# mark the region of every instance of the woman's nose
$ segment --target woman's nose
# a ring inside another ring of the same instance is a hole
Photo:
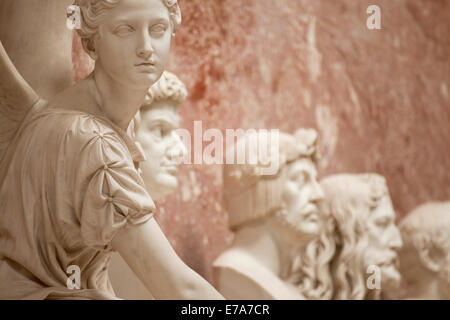
[[[152,45],[152,41],[150,36],[147,30],[140,32],[139,39],[139,41],[137,47],[137,56],[142,59],[147,60],[150,58],[154,51],[154,49]]]

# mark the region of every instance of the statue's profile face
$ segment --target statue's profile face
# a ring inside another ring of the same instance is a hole
[[[99,27],[99,36],[93,41],[97,57],[96,68],[100,68],[110,77],[130,89],[141,89],[148,88],[156,82],[162,74],[168,59],[172,35],[168,9],[161,0],[121,0],[118,5],[108,11]]]
[[[153,103],[152,108],[142,112],[141,119],[137,132],[136,138],[142,146],[147,158],[141,165],[142,175],[150,195],[155,201],[175,191],[178,185],[176,175],[178,167],[186,153],[186,149],[179,136],[175,131],[179,126],[179,116],[173,102],[169,100],[162,100]]]
[[[283,202],[286,208],[285,219],[288,224],[295,228],[295,229],[301,237],[314,237],[318,235],[320,226],[318,205],[324,198],[323,192],[317,181],[317,172],[314,163],[308,159],[301,159],[289,164],[286,170],[286,177],[283,189]]]
[[[379,266],[381,273],[381,289],[396,288],[400,283],[401,277],[399,271],[399,263],[398,252],[402,245],[402,241],[400,233],[395,223],[395,213],[389,195],[385,194],[381,199],[377,207],[372,210],[368,217],[367,224],[367,233],[369,246],[365,256],[366,268],[371,265]]]

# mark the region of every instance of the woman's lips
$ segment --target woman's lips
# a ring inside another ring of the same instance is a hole
[[[145,62],[141,62],[134,65],[136,66],[145,65],[149,65],[154,66],[155,64],[155,62],[151,61],[143,61]]]
[[[145,63],[141,63],[134,65],[137,67],[144,70],[145,71],[153,72],[155,69],[155,65],[154,63],[146,62]]]

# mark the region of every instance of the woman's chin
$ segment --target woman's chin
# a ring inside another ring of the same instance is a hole
[[[119,79],[116,80],[119,82],[125,87],[129,89],[136,90],[142,90],[146,91],[147,90],[155,84],[159,78],[157,74],[153,72],[152,73],[140,72],[136,72],[132,74],[131,74],[126,78],[128,79],[124,81],[124,76]]]
[[[145,89],[147,90],[155,84],[159,78],[154,74],[152,73],[142,73],[138,75],[136,80],[134,81],[135,83],[135,88]]]

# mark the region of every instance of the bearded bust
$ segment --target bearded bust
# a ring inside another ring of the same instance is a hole
[[[224,166],[224,199],[226,208],[229,214],[229,226],[236,233],[233,245],[216,259],[213,265],[215,284],[219,291],[228,299],[303,299],[296,288],[285,281],[289,272],[290,261],[293,249],[306,244],[319,233],[318,203],[323,199],[323,193],[316,179],[317,141],[317,133],[313,130],[300,129],[293,135],[281,133],[277,140],[279,149],[271,155],[271,161],[278,160],[278,171],[268,175],[261,174],[266,167],[260,163],[250,163],[251,155],[242,164],[228,164]],[[227,153],[245,149],[249,155],[256,152],[252,145],[265,146],[272,151],[269,145],[274,141],[266,141],[260,132],[252,132],[242,137]],[[259,152],[256,158],[261,161]]]
[[[385,178],[377,174],[337,174],[322,179],[321,183],[326,199],[320,207],[323,219],[323,226],[321,235],[309,244],[302,252],[301,258],[296,262],[294,275],[290,281],[296,284],[301,292],[310,299],[358,299],[380,299],[382,291],[397,288],[400,284],[398,251],[402,246],[402,240],[398,229],[395,224],[395,214],[389,194]]]

